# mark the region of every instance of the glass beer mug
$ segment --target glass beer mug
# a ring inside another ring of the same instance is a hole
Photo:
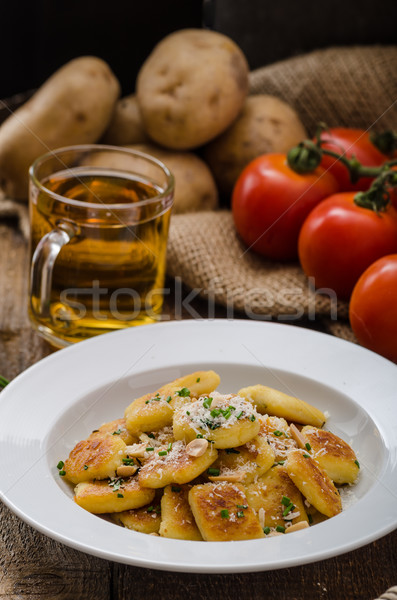
[[[156,321],[162,309],[166,259],[166,251],[169,223],[174,194],[174,178],[164,164],[154,158],[137,151],[117,147],[98,145],[70,147],[52,151],[36,160],[30,169],[31,269],[30,278],[29,316],[33,325],[43,337],[59,348],[105,332]]]

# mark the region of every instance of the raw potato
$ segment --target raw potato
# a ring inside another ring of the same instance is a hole
[[[84,56],[70,61],[49,78],[30,100],[21,107],[3,123],[0,129],[0,186],[9,197],[25,200],[28,196],[28,169],[34,160],[50,150],[69,145],[94,143],[101,137],[107,126],[113,112],[115,103],[120,93],[120,84],[106,63],[97,57]]]
[[[240,49],[230,38],[214,31],[195,29],[186,29],[168,35],[157,45],[142,66],[137,79],[137,95],[146,131],[153,140],[166,147],[174,149],[190,149],[200,146],[217,136],[231,124],[242,109],[248,90],[248,64],[244,55]]]
[[[307,138],[307,133],[295,110],[283,101],[275,97],[267,95],[256,95],[247,98],[243,110],[231,127],[214,140],[208,144],[204,151],[204,158],[209,165],[215,177],[220,193],[226,196],[231,194],[236,180],[246,165],[260,155],[267,153],[285,153],[291,148]]]
[[[173,214],[216,209],[218,202],[218,194],[216,185],[214,179],[210,170],[203,160],[191,152],[178,152],[165,149],[153,144],[135,144],[127,147],[147,153],[159,159],[170,169],[174,176],[175,180],[175,192]]]
[[[114,145],[123,145],[143,143],[149,141],[149,139],[145,131],[137,99],[135,93],[131,95],[121,98],[116,104],[111,121],[102,139],[103,143]]]

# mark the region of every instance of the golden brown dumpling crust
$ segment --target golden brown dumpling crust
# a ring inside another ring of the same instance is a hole
[[[64,469],[66,473],[65,478],[73,483],[78,483],[95,479],[105,479],[114,475],[118,467],[121,466],[126,446],[123,440],[118,435],[103,435],[105,436],[95,437],[78,442],[66,460],[64,465]]]
[[[109,481],[84,482],[77,485],[75,489],[75,495],[74,499],[77,504],[88,511],[97,514],[121,512],[146,505],[154,499],[155,495],[154,490],[141,487],[136,476],[124,480],[120,478],[113,478]]]
[[[161,536],[174,539],[178,539],[202,541],[202,537],[196,524],[188,500],[188,495],[192,485],[170,485],[164,488],[164,493],[161,500],[161,523],[159,532]]]
[[[161,521],[161,517],[160,504],[157,505],[145,506],[141,508],[128,510],[112,515],[115,521],[127,528],[138,532],[147,534],[158,533]]]
[[[145,487],[156,488],[160,488],[173,483],[181,484],[190,482],[206,470],[216,459],[218,454],[216,449],[210,444],[203,455],[196,457],[191,456],[187,453],[185,444],[180,441],[172,443],[169,451],[166,447],[153,451],[152,455],[139,471],[139,480],[141,485]]]
[[[205,541],[225,541],[262,538],[264,534],[258,520],[253,511],[249,506],[243,485],[221,482],[223,483],[210,483],[194,486],[189,493],[189,502],[198,527]]]
[[[311,449],[311,454],[332,480],[337,484],[354,483],[359,473],[359,465],[355,454],[352,448],[342,439],[329,431],[309,426],[302,427],[301,433],[310,445]]]
[[[107,434],[118,435],[127,445],[132,444],[139,440],[134,436],[127,430],[125,418],[120,418],[107,423],[102,425],[96,430],[92,432],[88,439],[96,438],[101,437]]]
[[[307,452],[303,450],[292,450],[289,454],[285,466],[289,475],[297,487],[307,499],[318,511],[327,516],[332,517],[341,512],[342,508],[340,495],[329,476]]]
[[[259,516],[259,510],[263,509],[264,526],[268,527],[285,526],[289,523],[293,524],[302,521],[308,521],[308,519],[301,494],[289,476],[286,470],[283,466],[279,465],[272,468],[255,482],[247,486],[247,497],[250,505]],[[282,498],[289,498],[294,507],[289,513],[284,516],[283,513],[287,510],[287,505],[282,503]]]

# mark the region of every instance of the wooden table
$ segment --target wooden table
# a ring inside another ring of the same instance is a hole
[[[397,583],[397,531],[363,548],[329,560],[294,568],[259,573],[228,575],[194,575],[148,570],[114,563],[93,557],[69,548],[50,539],[32,529],[0,504],[0,597],[9,600],[143,600],[157,598],[161,600],[188,600],[210,598],[234,599],[303,600],[332,598],[332,600],[372,600]],[[0,287],[0,373],[10,380],[52,351],[30,327],[26,313],[28,259],[26,243],[13,222],[0,223],[0,250],[1,264]],[[219,307],[217,316],[224,316],[224,310]],[[171,303],[165,309],[172,316]]]

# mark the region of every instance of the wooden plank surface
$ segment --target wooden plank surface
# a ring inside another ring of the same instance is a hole
[[[11,600],[151,600],[196,600],[211,598],[226,600],[244,599],[291,600],[326,599],[339,600],[372,600],[397,582],[397,531],[356,551],[329,560],[294,568],[252,574],[204,575],[163,572],[116,564],[84,554],[51,540],[24,523],[4,506],[0,504],[0,598]],[[0,257],[1,263],[0,288],[0,373],[10,379],[52,351],[31,329],[26,315],[28,267],[27,245],[13,224],[0,224]],[[171,318],[175,317],[172,299],[168,299],[166,314]],[[225,316],[225,311],[218,306],[216,316]],[[244,551],[240,543],[235,552]],[[200,302],[195,307],[200,313]],[[193,315],[182,313],[186,318]]]

